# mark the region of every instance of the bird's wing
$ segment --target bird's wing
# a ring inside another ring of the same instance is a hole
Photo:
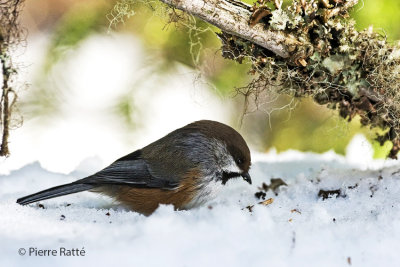
[[[167,177],[163,177],[159,175],[154,175],[150,170],[147,163],[141,156],[141,150],[138,150],[116,161],[109,166],[93,175],[79,181],[81,183],[97,185],[128,185],[133,187],[150,188],[175,189],[180,183],[171,180]]]

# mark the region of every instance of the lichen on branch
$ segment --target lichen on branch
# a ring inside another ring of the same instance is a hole
[[[15,81],[14,79],[17,72],[11,57],[11,52],[21,40],[21,30],[18,23],[18,17],[22,4],[23,0],[5,0],[0,2],[0,61],[2,77],[0,103],[0,121],[1,137],[0,156],[7,156],[10,154],[8,144],[9,133],[11,126],[11,121],[14,104],[16,103],[17,97],[16,91],[14,87]]]
[[[247,99],[252,97],[255,102],[261,101],[259,95],[264,92],[273,92],[281,94],[288,94],[294,97],[303,97],[312,96],[316,102],[329,108],[338,110],[341,117],[351,120],[356,116],[361,116],[361,124],[372,128],[379,127],[384,133],[376,138],[382,144],[387,141],[391,141],[393,145],[388,157],[395,158],[400,148],[400,45],[387,42],[386,37],[369,29],[360,32],[355,29],[355,22],[349,17],[349,9],[357,4],[358,0],[294,0],[288,5],[282,6],[282,0],[258,0],[252,7],[235,0],[159,0],[187,13],[194,15],[222,29],[218,35],[222,42],[222,54],[226,58],[251,64],[254,79],[247,87],[238,89]],[[264,36],[261,42],[259,36]]]

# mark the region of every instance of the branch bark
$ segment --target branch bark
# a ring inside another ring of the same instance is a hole
[[[217,27],[227,33],[240,37],[267,49],[284,58],[288,58],[290,56],[288,46],[301,43],[292,36],[283,32],[269,30],[265,28],[263,24],[257,24],[252,27],[249,24],[251,13],[249,5],[233,0],[160,0],[160,1],[185,12],[193,15]]]

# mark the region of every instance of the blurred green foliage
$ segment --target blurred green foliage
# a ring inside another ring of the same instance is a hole
[[[220,42],[214,33],[217,29],[191,17],[185,22],[186,26],[176,22],[181,20],[181,13],[168,9],[157,1],[147,2],[139,2],[131,1],[135,15],[126,17],[125,21],[112,26],[113,30],[136,35],[140,37],[149,54],[153,55],[153,67],[161,73],[172,71],[178,62],[192,68],[198,68],[206,79],[212,82],[217,89],[219,95],[228,96],[234,95],[235,88],[244,86],[253,78],[247,73],[249,68],[246,64],[241,64],[221,58],[220,47]],[[244,123],[247,133],[258,146],[259,150],[267,150],[272,147],[276,147],[279,152],[290,148],[306,151],[322,152],[332,149],[338,153],[344,153],[349,140],[357,133],[362,132],[373,144],[376,157],[384,157],[390,148],[390,143],[381,148],[378,143],[373,141],[375,134],[373,130],[362,128],[356,118],[350,124],[338,117],[336,112],[329,110],[317,105],[307,98],[299,101],[295,110],[283,109],[268,115],[262,113],[246,115]],[[43,68],[43,78],[48,74],[54,64],[63,59],[63,55],[74,48],[81,41],[94,32],[98,32],[109,25],[110,13],[112,16],[115,1],[86,1],[72,6],[68,12],[60,19],[54,31],[46,62]],[[400,39],[400,15],[400,0],[361,0],[351,14],[357,22],[359,30],[373,24],[375,29],[386,33],[391,40]],[[120,115],[126,116],[126,122],[132,124],[131,114],[135,109],[128,97],[123,99],[116,109]],[[286,105],[292,100],[283,97],[270,104],[278,108]],[[237,117],[241,115],[243,103],[238,99],[238,108],[232,120],[237,121]],[[54,87],[50,86],[53,93],[48,90],[43,91],[42,97],[46,100],[46,93],[54,96]],[[41,85],[46,84],[45,80],[40,80]],[[58,103],[53,99],[48,103]],[[247,4],[253,2],[246,0]]]
[[[30,90],[28,96],[23,105],[30,117],[43,116],[53,116],[58,115],[59,105],[63,100],[64,89],[62,79],[57,71],[53,71],[54,66],[61,61],[75,49],[79,43],[92,34],[107,28],[109,23],[106,16],[114,3],[103,0],[96,1],[92,1],[78,2],[70,6],[69,10],[59,19],[57,24],[53,27],[50,42],[47,48],[45,60],[41,69],[34,82],[34,86],[35,90]]]
[[[400,1],[396,0],[359,0],[359,3],[355,7],[351,15],[356,20],[357,24],[357,28],[361,30],[373,25],[374,30],[381,33],[387,35],[388,39],[393,41],[400,39]]]
[[[370,129],[362,126],[357,117],[350,123],[338,116],[336,111],[328,110],[324,107],[317,104],[311,99],[306,98],[297,100],[289,106],[281,109],[277,109],[269,114],[248,114],[243,127],[250,136],[251,141],[256,141],[257,146],[266,150],[273,147],[279,152],[289,149],[294,149],[302,151],[312,151],[320,153],[333,149],[336,153],[345,154],[347,146],[355,134],[361,133],[371,142],[374,149],[374,157],[379,158],[385,158],[392,145],[388,142],[382,147],[374,140],[380,129]],[[294,100],[292,98],[283,96],[274,102],[276,106],[283,106]],[[250,134],[258,132],[263,132],[267,138],[257,140],[257,134],[252,136]]]
[[[46,74],[52,67],[56,63],[63,58],[67,52],[74,48],[83,40],[91,34],[107,27],[108,23],[106,16],[111,5],[104,2],[101,4],[90,1],[88,2],[79,2],[71,7],[71,8],[59,21],[53,32],[51,42],[47,54],[44,70]]]

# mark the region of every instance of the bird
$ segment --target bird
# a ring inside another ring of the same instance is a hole
[[[152,214],[161,204],[172,204],[175,210],[186,210],[198,207],[215,198],[228,181],[235,178],[242,178],[251,185],[252,181],[249,172],[251,164],[251,157],[249,147],[241,135],[231,127],[222,123],[210,120],[196,121],[174,131],[146,146],[120,158],[107,167],[92,175],[74,182],[50,188],[18,199],[17,204],[25,205],[52,198],[84,191],[95,192],[109,196],[129,209],[147,216]]]

